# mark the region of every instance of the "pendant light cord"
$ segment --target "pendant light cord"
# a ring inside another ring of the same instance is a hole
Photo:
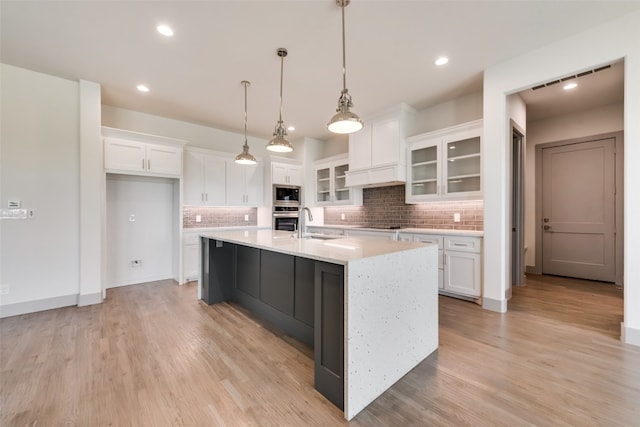
[[[345,10],[344,10],[346,6],[343,1],[343,4],[341,8],[342,10],[342,39],[343,55],[342,60],[343,58],[343,92],[346,91],[346,58],[345,35]]]
[[[279,55],[281,58],[281,69],[280,90],[280,109],[279,122],[282,123],[282,119],[283,101],[283,69],[284,57],[283,55]]]
[[[244,110],[244,129],[245,141],[245,145],[247,142],[247,83],[244,83]]]

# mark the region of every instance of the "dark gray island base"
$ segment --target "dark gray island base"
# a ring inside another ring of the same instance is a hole
[[[314,387],[329,400],[341,409],[344,409],[343,367],[344,353],[344,266],[311,259],[202,237],[202,298],[208,305],[226,301],[233,301],[263,319],[274,324],[288,334],[314,348],[315,375]]]
[[[210,304],[232,301],[314,348],[314,388],[344,411],[346,420],[350,420],[436,349],[438,344],[437,246],[420,243],[389,241],[359,237],[343,237],[329,240],[325,237],[293,238],[290,232],[273,230],[214,231],[201,236],[202,253],[199,298]]]

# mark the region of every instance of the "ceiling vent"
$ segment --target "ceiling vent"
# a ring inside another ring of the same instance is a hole
[[[532,86],[532,90],[536,90],[551,86],[564,81],[573,79],[577,78],[594,73],[607,69],[611,68],[611,65],[606,65],[601,67],[600,67],[573,75],[571,75],[558,79],[533,87]]]

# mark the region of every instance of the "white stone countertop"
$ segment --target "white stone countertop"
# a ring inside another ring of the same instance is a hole
[[[351,261],[394,253],[423,247],[427,245],[423,243],[406,242],[365,238],[336,236],[329,239],[318,239],[306,238],[300,239],[293,237],[291,232],[260,229],[239,231],[230,230],[226,231],[208,231],[201,233],[202,237],[269,250],[277,252],[337,264],[346,265]],[[319,236],[311,234],[310,236]]]
[[[356,226],[338,225],[334,225],[328,224],[322,225],[306,224],[310,227],[314,227],[347,230],[363,230],[383,232],[394,233],[405,233],[422,234],[439,235],[460,236],[483,237],[484,233],[483,231],[466,230],[442,229],[412,228],[389,229],[379,228],[373,228]]]
[[[248,230],[267,229],[271,229],[268,227],[260,227],[253,225],[255,226],[241,226],[219,227],[202,227],[182,228],[183,233],[199,233],[212,231],[213,232],[217,231],[240,230]]]

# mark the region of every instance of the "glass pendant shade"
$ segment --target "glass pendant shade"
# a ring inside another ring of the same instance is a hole
[[[282,93],[283,83],[283,67],[284,59],[288,54],[287,48],[278,48],[276,52],[281,61],[280,95],[280,106],[279,119],[275,127],[272,139],[267,143],[266,149],[273,152],[285,153],[293,151],[293,147],[286,137],[287,133],[282,118],[282,113],[283,97]]]
[[[243,165],[254,165],[258,162],[255,157],[249,153],[249,146],[247,140],[247,86],[250,85],[250,82],[244,80],[240,83],[244,85],[244,141],[243,150],[240,154],[235,157],[235,163]]]
[[[356,132],[362,129],[364,124],[357,114],[349,110],[353,105],[350,96],[346,87],[346,59],[345,36],[345,19],[344,8],[350,4],[350,0],[336,0],[336,4],[342,9],[342,40],[343,62],[343,88],[338,103],[337,113],[331,119],[327,125],[328,130],[334,133],[341,134],[348,134]]]

